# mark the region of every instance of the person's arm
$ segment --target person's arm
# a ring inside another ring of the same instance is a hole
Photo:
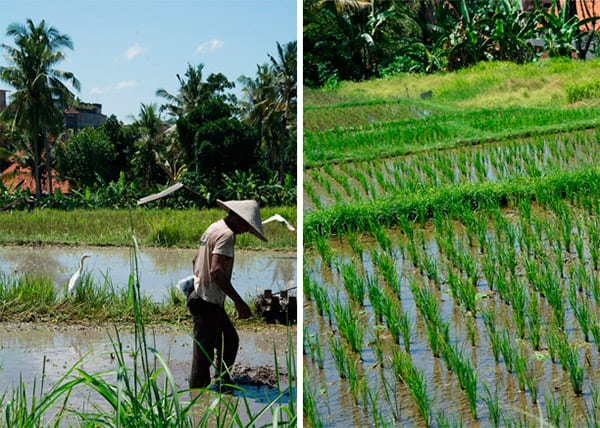
[[[240,319],[245,319],[251,317],[252,313],[250,308],[237,292],[226,275],[223,266],[228,257],[220,254],[213,254],[211,257],[211,267],[210,272],[212,280],[220,287],[227,296],[233,300]]]

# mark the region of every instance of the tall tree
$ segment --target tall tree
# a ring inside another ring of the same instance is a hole
[[[283,46],[277,43],[277,57],[269,56],[273,68],[274,78],[274,82],[277,88],[277,97],[274,110],[281,113],[281,125],[280,163],[279,178],[283,185],[285,178],[285,156],[287,152],[286,141],[289,134],[295,135],[295,129],[290,129],[288,125],[292,124],[294,128],[296,123],[297,93],[297,45],[296,41],[292,41]],[[292,155],[295,156],[296,151],[294,150]]]
[[[42,145],[45,151],[46,167],[49,184],[49,191],[52,192],[51,171],[51,156],[47,138],[49,131],[57,135],[62,126],[62,110],[75,98],[65,83],[70,83],[75,90],[80,90],[80,83],[73,73],[56,69],[55,65],[64,59],[64,48],[73,49],[73,43],[69,36],[60,33],[56,28],[47,26],[43,19],[37,26],[29,18],[25,25],[14,23],[9,25],[6,34],[14,38],[16,47],[2,44],[9,66],[0,68],[0,79],[15,88],[10,105],[6,107],[8,114],[13,114],[13,127],[21,130],[26,137],[28,147],[33,154],[33,166],[36,185],[36,200],[41,194],[40,169]]]
[[[206,100],[218,94],[226,99],[230,96],[225,95],[224,90],[233,88],[233,83],[227,81],[226,77],[222,74],[211,74],[206,81],[202,81],[204,64],[200,64],[194,67],[188,63],[188,68],[183,77],[179,74],[176,75],[180,87],[178,93],[175,95],[162,88],[156,91],[156,95],[166,99],[167,104],[161,106],[161,111],[166,110],[169,115],[176,119],[190,112],[197,106]]]
[[[160,116],[159,110],[155,104],[141,104],[139,116],[135,123],[141,135],[136,144],[136,150],[133,161],[138,173],[143,174],[144,180],[143,184],[145,188],[150,187],[153,179],[153,173],[157,170],[156,165],[156,152],[158,149],[159,142],[162,132],[163,121]]]

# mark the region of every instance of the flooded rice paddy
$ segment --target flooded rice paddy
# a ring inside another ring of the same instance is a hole
[[[572,203],[556,200],[542,206],[525,203],[510,209],[463,213],[456,221],[441,215],[423,225],[413,224],[392,231],[375,226],[370,234],[333,238],[306,254],[305,271],[304,365],[305,369],[305,404],[313,400],[315,410],[310,417],[329,426],[541,426],[544,422],[556,426],[596,426],[600,418],[600,391],[598,387],[600,368],[600,273],[599,269],[600,227],[598,202],[588,199]]]
[[[49,388],[77,363],[88,373],[93,374],[116,368],[115,354],[111,338],[116,338],[115,326],[14,323],[0,323],[0,395],[17,387],[22,379],[29,397],[38,396],[43,372],[45,389]],[[126,287],[131,270],[131,249],[108,247],[64,247],[46,246],[32,247],[9,246],[0,248],[0,272],[9,276],[26,275],[51,277],[57,288],[66,287],[69,278],[79,266],[79,258],[83,253],[92,256],[85,261],[84,270],[100,283],[107,280],[117,287]],[[296,327],[257,324],[239,326],[240,347],[233,374],[238,375],[249,407],[241,406],[241,413],[257,412],[277,396],[274,382],[276,366],[280,375],[281,388],[286,389],[290,340],[295,351]],[[296,285],[296,254],[291,252],[237,251],[233,279],[234,286],[244,298],[249,299],[268,289],[276,291]],[[141,248],[138,253],[141,293],[159,302],[167,298],[169,287],[176,286],[178,280],[190,274],[195,250]],[[166,361],[179,391],[187,389],[192,357],[192,319],[181,327],[151,326],[146,328],[148,346],[155,348]],[[91,409],[98,402],[89,391],[79,391],[68,400],[74,407]],[[118,326],[119,336],[125,355],[129,355],[135,345],[134,336],[130,326]],[[279,401],[285,405],[290,399],[290,394],[286,394]],[[266,423],[270,420],[271,413],[267,412],[261,420]]]
[[[0,272],[11,275],[24,275],[43,276],[53,279],[57,289],[66,286],[71,275],[78,269],[80,256],[86,254],[92,256],[84,261],[84,271],[91,274],[95,283],[103,284],[106,279],[110,280],[114,286],[127,288],[128,278],[132,271],[131,262],[132,258],[130,248],[111,247],[3,246],[0,250]],[[242,297],[249,298],[262,293],[265,288],[276,291],[296,285],[296,254],[288,252],[246,251],[237,250],[232,282]],[[177,285],[178,280],[192,274],[192,259],[195,253],[194,249],[171,249],[146,247],[139,250],[138,258],[141,292],[156,301],[161,301],[167,297],[169,288]]]

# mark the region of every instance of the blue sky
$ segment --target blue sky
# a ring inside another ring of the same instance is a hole
[[[297,0],[44,0],[0,0],[0,43],[14,46],[14,40],[6,35],[7,26],[12,22],[24,23],[29,17],[37,25],[42,19],[62,33],[71,36],[75,49],[66,51],[66,59],[55,68],[73,72],[81,83],[81,92],[76,94],[85,102],[101,103],[103,114],[112,115],[129,124],[139,113],[141,104],[162,104],[166,100],[155,96],[156,89],[163,88],[175,95],[179,88],[176,74],[183,76],[189,65],[204,64],[203,75],[204,81],[212,73],[221,73],[236,84],[235,94],[239,94],[238,76],[255,77],[258,65],[269,61],[268,55],[277,56],[276,42],[283,44],[297,39]],[[12,89],[5,83],[0,81],[0,89]],[[3,50],[0,65],[7,65]]]

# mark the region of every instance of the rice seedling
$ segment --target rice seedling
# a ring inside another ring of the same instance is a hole
[[[324,367],[324,360],[323,356],[322,347],[320,343],[319,334],[310,334],[306,328],[303,333],[303,339],[305,354],[310,355],[311,359],[316,362],[318,367],[322,370]]]
[[[337,336],[331,335],[329,338],[329,348],[340,377],[342,379],[346,379],[347,375],[346,366],[346,356],[343,345]]]
[[[513,278],[511,281],[511,290],[510,294],[514,320],[518,337],[522,339],[525,337],[526,315],[526,311],[528,304],[528,296],[526,288],[520,281]]]
[[[410,354],[411,333],[412,327],[412,319],[410,315],[406,312],[402,312],[399,316],[399,321],[398,319],[399,327],[403,341],[405,351]]]
[[[431,403],[431,399],[428,394],[426,381],[423,373],[416,368],[409,355],[400,350],[395,350],[392,356],[392,364],[397,377],[406,385],[415,402],[420,415],[422,418],[425,426],[429,426],[430,422]]]
[[[376,268],[383,278],[385,282],[391,289],[398,298],[401,298],[400,280],[398,276],[393,258],[387,253],[374,250],[371,250],[371,257]]]
[[[502,355],[506,368],[509,373],[514,373],[514,357],[516,354],[516,350],[513,346],[509,332],[504,329],[498,336],[498,346],[499,350]]]
[[[308,380],[310,377],[305,374],[303,378],[303,413],[304,421],[310,426],[316,428],[320,428],[325,426],[318,412],[317,399],[317,386]]]
[[[373,330],[374,339],[369,343],[374,354],[375,354],[378,363],[382,368],[384,365],[384,359],[383,342],[381,338],[381,332],[382,326],[375,326]]]
[[[541,322],[539,308],[539,300],[536,292],[530,294],[528,303],[527,318],[527,323],[531,342],[535,351],[540,351],[541,333]]]
[[[349,345],[352,351],[360,355],[362,349],[363,335],[364,328],[359,317],[355,316],[352,309],[349,305],[345,305],[341,303],[339,297],[332,301],[332,309],[339,332]]]
[[[572,426],[572,404],[568,403],[564,396],[561,393],[557,396],[550,394],[545,394],[546,412],[546,417],[552,425],[557,427]]]
[[[498,428],[500,425],[500,420],[501,412],[499,404],[498,390],[497,385],[494,394],[492,394],[487,384],[482,381],[482,385],[486,395],[480,397],[482,398],[487,407],[490,421],[494,428]]]
[[[572,281],[568,291],[568,299],[574,314],[579,324],[585,341],[589,343],[589,337],[590,325],[588,305],[585,300],[579,300],[577,296],[577,288]]]
[[[590,314],[590,331],[594,340],[595,345],[596,343],[596,347],[600,352],[600,324],[597,319],[595,315],[596,314]]]
[[[368,279],[365,281],[360,277],[353,264],[343,264],[340,269],[343,279],[344,286],[351,300],[361,307],[364,303],[364,298],[366,291],[367,286],[366,286],[365,282],[369,282]]]

